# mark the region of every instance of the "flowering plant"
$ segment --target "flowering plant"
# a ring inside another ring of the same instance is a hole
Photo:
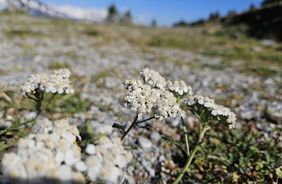
[[[23,96],[35,101],[36,116],[32,120],[31,133],[24,138],[20,139],[14,152],[4,154],[2,162],[4,180],[8,182],[19,182],[14,178],[19,178],[24,179],[24,183],[30,183],[31,179],[37,178],[38,182],[45,182],[47,178],[56,178],[60,182],[65,179],[80,183],[85,183],[87,179],[93,182],[99,181],[111,183],[114,183],[125,177],[123,171],[132,159],[132,155],[130,151],[123,148],[123,142],[128,133],[135,127],[142,128],[142,124],[154,119],[163,120],[169,118],[180,118],[185,140],[185,152],[187,160],[182,170],[174,182],[176,184],[180,182],[190,166],[196,154],[203,146],[204,139],[206,132],[215,126],[219,123],[230,128],[235,128],[236,117],[234,113],[229,109],[215,103],[213,99],[199,95],[193,95],[192,88],[183,81],[169,81],[162,77],[158,72],[146,68],[141,71],[139,79],[126,80],[123,84],[125,89],[125,94],[123,99],[124,105],[136,114],[134,119],[130,126],[125,130],[122,125],[114,124],[113,127],[124,130],[121,139],[112,135],[111,138],[104,136],[100,137],[98,141],[92,144],[87,144],[81,147],[76,141],[81,139],[79,132],[76,126],[70,125],[67,120],[63,120],[52,122],[46,119],[36,124],[38,117],[42,111],[42,103],[47,92],[53,96],[57,94],[65,94],[74,93],[74,90],[70,83],[70,71],[65,69],[57,70],[50,74],[38,74],[30,76],[26,82],[22,85],[21,90]],[[199,119],[198,140],[196,146],[190,151],[187,129],[183,119],[187,117],[187,111],[193,114]],[[84,146],[86,154],[83,154]]]
[[[19,139],[16,147],[13,152],[5,153],[2,160],[3,176],[4,183],[66,183],[86,183],[86,179],[92,182],[101,181],[101,182],[114,183],[124,178],[123,170],[132,159],[132,154],[123,147],[121,140],[117,137],[110,138],[102,136],[95,144],[87,144],[84,155],[82,151],[85,147],[80,145],[77,141],[82,139],[78,128],[74,125],[70,125],[67,119],[52,122],[44,117],[38,118],[42,110],[42,103],[47,92],[51,94],[51,98],[57,94],[67,94],[74,93],[74,90],[70,83],[70,71],[65,69],[52,71],[54,72],[50,74],[41,74],[31,75],[25,83],[21,87],[21,91],[23,96],[35,101],[36,116],[32,120],[24,123],[32,122],[31,130],[27,136]],[[10,129],[5,129],[6,133]]]
[[[71,76],[71,72],[67,69],[60,69],[54,71],[50,74],[45,73],[37,74],[32,75],[28,77],[27,81],[22,84],[21,88],[21,92],[23,96],[34,101],[35,102],[34,107],[36,113],[35,117],[23,122],[16,123],[16,127],[12,126],[0,131],[0,136],[1,136],[15,130],[20,129],[23,125],[27,125],[31,124],[31,130],[35,124],[38,117],[42,112],[42,105],[44,98],[45,94],[48,93],[52,94],[50,100],[49,98],[49,102],[56,94],[63,94],[74,93],[74,89],[70,83],[70,81],[69,77]],[[12,100],[10,100],[11,102],[12,104]]]
[[[74,90],[70,83],[69,77],[71,76],[71,72],[67,69],[58,69],[60,70],[56,70],[51,74],[46,74],[46,73],[31,75],[25,83],[21,86],[21,90],[22,94],[30,99],[34,100],[36,103],[36,109],[38,116],[41,112],[41,108],[45,93],[57,94],[61,94],[66,93],[64,94],[74,93]]]
[[[124,105],[137,114],[129,127],[121,137],[122,141],[133,127],[140,127],[140,123],[143,123],[152,119],[163,119],[180,117],[183,128],[185,140],[187,161],[182,171],[173,183],[176,184],[180,182],[183,176],[190,166],[195,155],[202,145],[205,134],[208,130],[212,128],[214,122],[216,121],[230,128],[235,128],[236,115],[227,108],[215,103],[213,99],[199,95],[193,95],[192,88],[183,81],[166,81],[158,72],[145,68],[140,73],[140,79],[126,80],[124,83],[125,88]],[[198,142],[195,148],[190,152],[188,137],[186,127],[184,123],[185,110],[188,110],[197,116],[199,121],[199,133]],[[145,115],[150,115],[149,119],[137,120]]]

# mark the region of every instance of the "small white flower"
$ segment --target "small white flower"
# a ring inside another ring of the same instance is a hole
[[[69,78],[71,76],[71,72],[67,69],[60,69],[56,70],[53,72],[55,75],[62,76],[64,78]]]
[[[172,92],[174,92],[179,95],[181,96],[186,94],[191,95],[192,95],[192,89],[189,85],[188,87],[187,85],[184,81],[180,80],[182,81],[173,81],[175,82],[168,81],[168,85],[167,85],[169,90]]]
[[[206,102],[205,101],[204,106],[208,108],[212,106],[212,103],[208,102]]]
[[[140,73],[142,80],[143,78],[144,83],[150,85],[152,87],[157,88],[161,90],[165,90],[164,89],[166,86],[166,80],[157,72],[153,70],[151,70],[147,68],[143,69]]]
[[[216,110],[212,110],[211,114],[214,116],[218,115],[217,114],[217,111]]]
[[[187,106],[191,107],[191,110],[198,114],[200,114],[203,112],[198,112],[199,110],[204,111],[205,114],[203,115],[208,116],[212,116],[213,118],[222,122],[226,122],[230,128],[235,127],[236,119],[236,115],[227,108],[220,105],[215,104],[214,100],[207,97],[204,97],[199,95],[189,96],[188,98],[185,103],[186,103]]]
[[[183,116],[184,112],[181,109],[177,102],[177,100],[175,96],[172,93],[168,91],[164,91],[161,95],[159,100],[157,101],[155,111],[155,117],[158,118],[164,119],[169,118],[169,117],[174,118],[178,116]]]
[[[199,104],[203,105],[204,104],[204,100],[203,99],[199,99],[198,102]]]

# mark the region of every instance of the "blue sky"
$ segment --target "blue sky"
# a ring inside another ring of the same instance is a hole
[[[261,0],[42,0],[43,2],[48,3],[55,5],[69,5],[87,8],[99,8],[103,9],[107,8],[110,4],[115,4],[119,10],[124,11],[128,9],[132,12],[135,22],[144,23],[150,23],[152,19],[156,19],[160,25],[169,25],[178,20],[183,19],[188,21],[192,21],[201,18],[206,18],[210,13],[215,11],[219,11],[221,15],[226,14],[229,10],[233,9],[239,12],[248,9],[251,3],[255,4],[257,6],[260,4]]]

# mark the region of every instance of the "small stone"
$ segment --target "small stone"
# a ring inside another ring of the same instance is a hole
[[[157,132],[153,131],[155,132],[152,132],[150,136],[151,140],[155,142],[159,142],[160,138],[161,140],[161,135]]]
[[[13,118],[11,115],[7,115],[6,119],[10,121],[14,119]]]
[[[24,116],[25,119],[32,119],[36,117],[36,113],[34,112],[28,112],[30,113],[26,113]]]
[[[87,167],[85,163],[82,161],[78,161],[80,162],[76,162],[75,165],[75,169],[80,172],[84,172],[87,171]]]
[[[138,142],[143,149],[147,149],[151,148],[152,144],[150,140],[146,138],[141,136],[141,137],[138,138]]]
[[[168,121],[171,126],[175,127],[179,126],[180,122],[180,119],[178,118],[171,118],[173,119],[169,119]]]
[[[133,166],[129,166],[127,170],[127,172],[131,175],[133,175],[134,167]]]
[[[158,162],[162,162],[166,160],[166,158],[162,155],[161,155],[158,160],[160,161]]]
[[[112,125],[105,124],[103,125],[100,124],[99,126],[95,127],[96,132],[98,133],[105,134],[109,135],[112,134],[112,130],[113,131]]]
[[[64,132],[60,135],[70,143],[72,143],[76,141],[76,138],[72,133],[68,132]]]
[[[58,170],[58,175],[61,180],[71,180],[72,178],[72,174],[71,167],[66,165],[63,165],[59,167]]]
[[[263,39],[265,40],[261,40],[260,44],[265,47],[271,47],[273,45],[274,41],[270,39]]]
[[[96,150],[96,149],[95,145],[91,144],[88,144],[85,151],[86,151],[87,154],[91,155],[95,154]]]
[[[73,183],[76,184],[86,183],[85,177],[84,177],[82,173],[78,172],[72,174],[73,176]]]
[[[73,151],[71,150],[67,150],[64,156],[65,157],[64,160],[66,164],[70,166],[71,165],[75,164],[79,159],[79,158],[75,156]]]
[[[155,177],[155,170],[151,168],[152,169],[148,169],[149,174],[151,177]]]
[[[2,119],[0,119],[0,127],[4,127],[4,128],[9,127],[13,124],[12,123],[11,121],[6,121]]]

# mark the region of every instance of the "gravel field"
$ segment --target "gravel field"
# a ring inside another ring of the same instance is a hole
[[[70,114],[58,111],[52,114],[45,111],[39,118],[38,123],[46,121],[46,118],[53,119],[68,117],[70,122],[83,128],[87,122],[97,133],[106,134],[109,138],[120,134],[112,128],[113,123],[118,123],[129,126],[135,115],[123,106],[122,100],[124,93],[122,82],[128,79],[138,78],[140,71],[144,68],[154,69],[167,79],[172,80],[183,80],[193,88],[194,93],[198,93],[212,98],[234,111],[237,117],[236,130],[230,132],[219,129],[209,133],[206,145],[211,152],[205,156],[205,160],[195,160],[193,176],[184,178],[184,183],[243,183],[247,182],[260,183],[271,183],[277,180],[273,170],[282,165],[282,63],[281,44],[274,42],[269,46],[262,41],[239,37],[235,42],[231,37],[225,36],[223,41],[216,43],[217,36],[211,27],[179,29],[159,28],[149,28],[133,26],[105,25],[98,25],[60,20],[30,17],[26,15],[0,15],[0,90],[20,95],[20,86],[30,74],[48,72],[61,68],[68,68],[73,74],[71,79],[80,103],[86,103],[86,107],[76,108]],[[141,129],[134,129],[125,140],[125,144],[132,147],[133,160],[125,170],[125,179],[130,183],[171,183],[174,174],[180,171],[177,167],[183,167],[185,160],[176,146],[164,141],[163,136],[170,136],[177,140],[184,139],[179,133],[179,121],[174,119],[152,121],[149,127]],[[162,36],[184,34],[188,45],[184,47],[173,44],[152,44],[152,39]],[[10,126],[15,112],[10,108],[1,108],[0,127]],[[249,44],[247,48],[243,48],[244,53],[251,53],[251,57],[230,57],[227,53],[235,48],[240,42]],[[195,138],[193,132],[197,119],[188,113],[185,119],[190,133],[192,142]],[[21,111],[17,113],[26,118],[34,116],[31,111],[22,104]],[[223,48],[223,54],[212,54],[205,51],[208,47],[212,47],[216,42],[215,48]],[[276,57],[263,57],[257,58],[257,54],[274,53]],[[233,136],[231,142],[224,137],[229,134]],[[219,31],[224,28],[215,26],[214,30]],[[229,145],[240,145],[237,150]],[[249,153],[252,148],[256,146],[256,151]],[[245,160],[246,165],[241,165],[241,160]],[[246,168],[242,172],[239,168]],[[206,40],[208,36],[212,41]],[[196,42],[194,37],[199,37]],[[213,170],[208,174],[204,173]]]

